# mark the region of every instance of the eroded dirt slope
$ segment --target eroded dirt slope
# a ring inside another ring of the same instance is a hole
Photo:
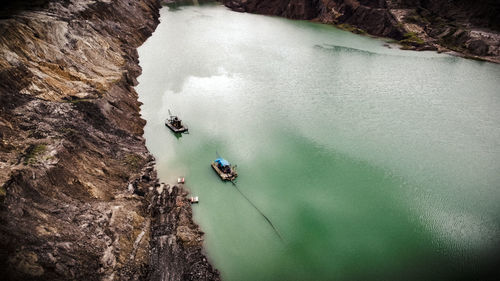
[[[158,23],[159,1],[153,0],[43,0],[37,1],[9,1],[0,14],[0,280],[142,280],[149,277],[158,280],[155,276],[169,276],[166,280],[218,280],[218,272],[211,267],[201,252],[201,232],[191,219],[191,210],[184,193],[175,188],[173,193],[160,187],[154,168],[154,159],[149,155],[142,137],[145,121],[140,118],[137,94],[133,88],[140,71],[136,49],[151,34]],[[159,212],[183,213],[186,219],[158,222]],[[174,207],[165,208],[157,198],[168,198],[180,203]],[[167,223],[171,232],[153,235],[152,230]],[[160,240],[168,238],[175,251],[170,251]],[[158,256],[176,266],[172,267],[157,262]]]

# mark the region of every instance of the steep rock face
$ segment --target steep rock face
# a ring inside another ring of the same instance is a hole
[[[428,45],[437,47],[442,46],[458,52],[496,62],[500,62],[500,2],[490,0],[468,1],[464,0],[442,1],[437,1],[423,0],[417,1],[401,0],[401,3],[394,4],[394,13],[397,17],[399,13],[400,20],[406,29],[419,35],[427,41]]]
[[[393,1],[401,8],[417,8],[428,11],[438,16],[452,21],[467,22],[478,27],[489,28],[500,32],[500,2],[496,0],[477,0],[473,1],[465,0],[453,0],[449,1],[435,0],[400,0],[398,1]]]
[[[394,17],[387,8],[387,5],[385,1],[357,1],[347,0],[343,1],[321,0],[320,3],[321,11],[318,15],[319,20],[326,23],[346,23],[357,27],[373,35],[384,36],[394,38],[399,40],[403,38],[404,30],[398,26],[398,23]]]
[[[403,30],[397,27],[397,22],[387,9],[386,1],[367,1],[345,0],[274,0],[270,1],[260,0],[223,0],[223,4],[236,11],[266,14],[272,14],[294,19],[309,19],[318,18],[321,22],[328,23],[346,23],[354,25],[374,35],[387,36],[399,38],[403,38]],[[291,9],[293,7],[307,7],[307,9]],[[306,13],[302,11],[308,10]]]
[[[151,249],[155,249],[157,241],[151,239],[152,215],[161,205],[151,203],[158,185],[153,159],[149,154],[142,137],[145,121],[140,118],[137,94],[133,88],[140,71],[136,49],[152,32],[158,23],[159,0],[56,0],[40,1],[9,1],[0,14],[0,280],[140,280],[157,270],[150,266]],[[193,246],[184,246],[174,255],[166,250],[159,254],[186,266],[166,269],[174,276],[167,280],[182,280],[179,276],[194,274],[216,278],[218,274],[201,255],[201,247],[198,242]],[[173,246],[185,244],[180,234],[172,239]],[[200,241],[201,233],[195,232],[198,236],[191,236],[194,241]],[[172,193],[172,198],[183,197],[183,193]],[[204,267],[189,266],[197,261]],[[184,224],[193,227],[190,218]],[[183,205],[187,213],[190,205]]]
[[[400,41],[406,49],[447,51],[452,50],[465,56],[496,62],[500,62],[500,2],[492,0],[469,1],[463,0],[380,0],[376,1],[364,0],[313,0],[309,1],[293,0],[221,0],[224,4],[235,11],[277,15],[295,19],[315,19],[324,23],[337,24],[346,29],[361,32],[366,32],[373,35],[393,38]],[[303,10],[289,9],[295,5],[308,8],[306,14]]]
[[[186,197],[186,191],[176,186],[171,187],[163,184],[155,190],[151,203],[152,215],[151,256],[151,266],[155,270],[151,270],[148,279],[152,281],[173,280],[220,280],[218,272],[211,267],[206,258],[202,253],[202,233],[198,226],[192,222],[192,214],[189,201]]]
[[[243,12],[247,12],[281,16],[293,19],[311,19],[317,16],[318,10],[318,4],[319,0],[271,0],[267,1],[237,0],[234,1],[230,0],[228,1],[223,1],[225,5],[237,11]]]

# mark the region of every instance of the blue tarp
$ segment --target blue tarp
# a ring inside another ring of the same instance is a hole
[[[222,158],[218,158],[214,161],[219,164],[223,167],[225,166],[229,166],[231,164],[228,161]]]

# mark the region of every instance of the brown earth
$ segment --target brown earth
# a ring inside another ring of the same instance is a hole
[[[178,187],[162,192],[154,168],[154,160],[147,150],[142,135],[145,122],[140,116],[137,95],[133,87],[141,71],[136,50],[151,34],[158,23],[160,5],[158,0],[41,0],[37,1],[7,1],[0,13],[0,280],[161,280],[219,280],[219,275],[202,254],[202,233],[192,221],[191,210],[184,193]],[[158,232],[160,227],[166,227],[170,231]]]
[[[372,35],[392,38],[398,41],[404,49],[423,50],[436,50],[442,52],[448,52],[466,57],[500,63],[500,2],[493,0],[468,1],[464,0],[380,0],[376,1],[366,0],[220,0],[226,6],[236,11],[282,16],[287,18],[312,20],[335,25],[347,30],[358,33],[367,33]]]

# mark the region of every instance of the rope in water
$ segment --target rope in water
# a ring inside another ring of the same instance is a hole
[[[234,181],[231,181],[231,182],[234,186],[247,201],[261,214],[270,225],[273,229],[282,242],[284,241],[283,238],[278,230],[267,216],[250,200],[238,187]]]

